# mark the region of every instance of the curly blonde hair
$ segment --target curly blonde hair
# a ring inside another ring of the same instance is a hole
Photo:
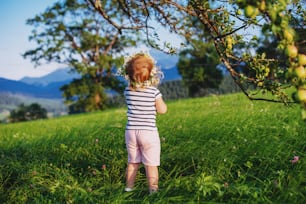
[[[118,70],[122,73],[119,75],[124,75],[124,76],[129,82],[129,86],[132,88],[144,88],[150,86],[158,86],[158,85],[163,77],[163,73],[161,71],[156,65],[155,60],[148,54],[140,52],[133,55],[127,58],[126,57],[125,63],[123,67],[123,70]]]

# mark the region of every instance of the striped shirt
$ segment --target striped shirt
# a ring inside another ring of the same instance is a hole
[[[124,93],[128,110],[127,111],[127,116],[128,120],[127,122],[126,129],[150,130],[157,130],[156,123],[156,111],[155,100],[160,97],[162,96],[160,92],[157,88],[153,87],[149,87],[142,89],[132,90],[131,88],[127,87],[126,88],[124,92]]]

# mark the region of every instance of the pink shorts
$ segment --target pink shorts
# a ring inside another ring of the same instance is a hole
[[[125,133],[125,137],[126,145],[128,153],[128,163],[142,163],[147,166],[159,166],[160,164],[160,151],[161,153],[160,140],[159,135],[157,130],[126,130]]]

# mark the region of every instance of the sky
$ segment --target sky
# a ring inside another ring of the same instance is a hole
[[[34,42],[29,42],[28,38],[31,33],[32,27],[26,24],[26,20],[34,17],[44,12],[46,8],[53,5],[58,0],[0,0],[0,73],[0,77],[13,80],[19,80],[25,76],[32,77],[38,77],[43,76],[57,69],[66,67],[65,65],[55,64],[43,64],[37,67],[28,59],[24,59],[21,54],[36,47]]]
[[[33,42],[29,42],[28,39],[31,33],[32,27],[26,24],[26,20],[33,17],[38,14],[43,13],[48,6],[52,6],[55,0],[0,0],[0,73],[0,77],[14,80],[18,80],[25,76],[37,77],[45,75],[64,65],[52,64],[44,64],[35,68],[33,63],[28,59],[22,58],[22,53],[35,48],[35,44]]]

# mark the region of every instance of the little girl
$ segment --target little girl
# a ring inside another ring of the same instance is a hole
[[[125,191],[132,191],[133,189],[137,173],[140,163],[144,163],[150,193],[156,192],[158,189],[158,181],[159,177],[158,172],[158,167],[160,164],[160,149],[161,151],[159,134],[156,125],[156,112],[163,114],[167,112],[167,107],[162,98],[162,93],[155,87],[159,84],[162,74],[157,68],[153,59],[150,55],[142,53],[138,53],[129,58],[124,65],[125,76],[129,83],[124,92],[127,106],[127,116],[128,120],[126,125],[125,138],[128,155],[128,164],[126,172],[126,186]]]

